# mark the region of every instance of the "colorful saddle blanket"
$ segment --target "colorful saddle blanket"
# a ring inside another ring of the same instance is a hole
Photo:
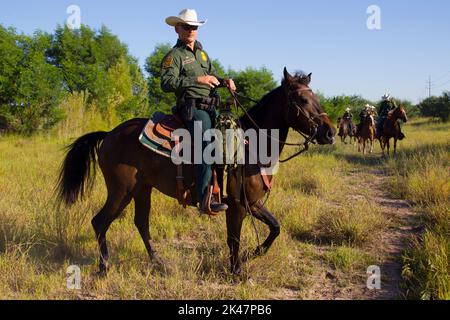
[[[185,127],[181,118],[177,115],[166,115],[162,113],[157,113],[149,120],[139,138],[141,144],[160,155],[170,158],[172,157],[172,151],[179,141],[178,137],[174,135],[174,131]]]

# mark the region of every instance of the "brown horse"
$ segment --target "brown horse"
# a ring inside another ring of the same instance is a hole
[[[387,154],[389,157],[390,151],[390,139],[394,138],[394,156],[396,155],[397,147],[397,142],[399,139],[401,131],[399,126],[398,120],[401,120],[406,123],[408,119],[406,112],[403,106],[399,106],[393,110],[388,113],[388,116],[384,123],[382,131],[378,136],[383,155],[385,158],[385,149],[387,146]]]
[[[99,213],[93,218],[92,223],[100,249],[100,274],[106,274],[108,267],[107,263],[109,257],[106,239],[106,234],[111,224],[131,202],[135,200],[135,224],[142,238],[151,260],[163,265],[163,260],[157,255],[150,241],[149,220],[152,189],[157,189],[169,197],[177,198],[176,178],[177,174],[176,167],[170,159],[152,152],[140,144],[139,137],[149,119],[133,119],[121,125],[110,132],[95,132],[81,137],[70,146],[61,171],[58,187],[60,199],[69,206],[85,195],[90,176],[91,165],[95,165],[96,155],[106,183],[108,194],[106,203]],[[283,84],[268,94],[240,120],[244,129],[278,129],[280,153],[285,145],[290,127],[311,137],[320,144],[333,144],[336,132],[329,119],[322,109],[317,98],[309,86],[311,75],[290,75],[285,68]],[[239,255],[242,223],[247,214],[246,205],[251,209],[251,214],[270,228],[270,234],[263,244],[257,248],[252,258],[266,253],[280,233],[280,225],[274,216],[263,205],[262,201],[267,191],[258,165],[245,164],[241,189],[238,185],[237,173],[231,174],[228,180],[228,198],[224,201],[229,207],[226,213],[227,241],[230,251],[231,272],[238,275],[241,271],[241,259]],[[193,186],[194,176],[194,169],[192,165],[184,165],[185,179],[186,185]],[[237,190],[241,190],[240,197],[235,197]],[[195,195],[195,187],[190,191]]]
[[[372,115],[369,115],[364,118],[364,122],[360,124],[361,128],[358,134],[358,152],[361,152],[361,146],[363,154],[366,154],[366,143],[370,142],[370,148],[369,153],[373,152],[375,137],[376,139],[376,128],[373,117]]]
[[[354,135],[354,132],[350,130],[350,120],[348,119],[343,119],[339,118],[338,121],[339,132],[338,134],[341,138],[341,142],[345,144],[347,143],[346,140],[347,137],[350,137],[350,143],[352,143],[352,139]]]

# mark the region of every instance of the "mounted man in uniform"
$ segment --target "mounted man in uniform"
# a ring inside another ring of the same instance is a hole
[[[351,135],[353,132],[353,122],[352,124],[353,114],[351,113],[351,109],[348,107],[347,107],[342,119],[344,120],[348,120],[350,133]]]
[[[217,108],[220,103],[220,99],[215,88],[222,87],[227,87],[236,92],[235,84],[232,79],[220,79],[208,55],[203,49],[201,43],[197,41],[198,28],[206,23],[206,21],[198,21],[196,10],[186,9],[181,11],[178,17],[173,16],[166,19],[167,24],[174,27],[179,38],[177,44],[165,57],[162,62],[161,85],[163,91],[175,93],[177,100],[176,112],[180,115],[192,137],[194,137],[194,128],[201,125],[202,139],[202,154],[209,143],[203,141],[203,134],[208,130],[213,128],[218,115]],[[209,210],[207,201],[208,195],[207,189],[212,177],[212,167],[204,161],[202,155],[202,164],[195,164],[195,175],[197,199],[200,204],[200,211],[205,213]],[[227,210],[227,206],[212,199],[210,206],[211,211],[218,212]]]
[[[366,117],[371,116],[373,117],[373,120],[377,114],[376,109],[375,107],[368,104],[365,105],[365,106],[359,114],[360,122],[357,127],[357,136],[359,135],[362,127],[366,119]]]
[[[377,126],[377,137],[380,138],[383,131],[384,124],[386,120],[388,117],[389,112],[397,108],[397,106],[395,102],[392,98],[390,94],[387,93],[383,95],[381,104],[380,105],[378,114],[379,116]],[[399,122],[400,133],[399,140],[404,140],[405,136],[401,131],[401,127]]]

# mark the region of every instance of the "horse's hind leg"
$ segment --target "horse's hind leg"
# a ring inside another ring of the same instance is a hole
[[[241,272],[241,261],[239,256],[240,246],[240,240],[243,221],[246,215],[245,208],[239,204],[238,200],[230,199],[229,203],[229,207],[226,213],[227,233],[227,243],[229,247],[230,251],[230,256],[231,270],[232,274],[239,275]]]
[[[109,255],[108,251],[106,238],[106,234],[109,228],[112,223],[123,211],[130,202],[132,197],[131,195],[124,191],[118,191],[109,193],[106,203],[99,213],[93,218],[92,223],[100,249],[100,256],[99,269],[100,275],[105,275],[108,270],[108,265]]]
[[[156,261],[158,263],[162,266],[165,266],[161,259],[157,256],[156,252],[153,248],[150,241],[151,240],[150,233],[150,221],[151,201],[151,197],[152,187],[144,187],[139,190],[134,197],[135,205],[135,224],[140,234],[145,246],[149,256],[152,261]]]
[[[387,154],[388,158],[390,155],[390,143],[389,138],[386,142]]]

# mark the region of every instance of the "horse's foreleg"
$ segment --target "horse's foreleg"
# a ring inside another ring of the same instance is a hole
[[[382,136],[379,141],[380,141],[380,146],[382,150],[382,155],[384,159],[385,156],[385,146],[384,139]]]
[[[232,274],[239,275],[241,272],[241,261],[239,256],[240,246],[240,241],[242,225],[244,219],[246,215],[244,206],[240,205],[238,200],[234,199],[230,199],[229,204],[228,202],[229,207],[226,213],[227,233],[227,243],[229,247],[230,251],[230,256],[231,270]]]
[[[397,152],[397,141],[398,143],[396,136],[394,139],[394,156],[396,156]]]
[[[255,256],[260,256],[265,254],[270,248],[275,240],[280,234],[280,224],[271,212],[269,212],[267,208],[263,206],[263,205],[260,201],[251,208],[253,216],[267,225],[270,229],[270,233],[268,237],[263,244],[258,247],[255,252]]]

